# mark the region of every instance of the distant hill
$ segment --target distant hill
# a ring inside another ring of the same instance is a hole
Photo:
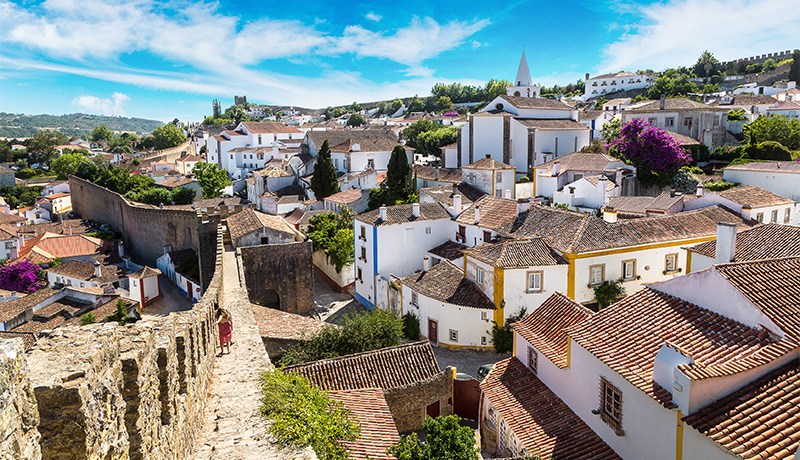
[[[45,129],[56,129],[70,136],[87,137],[95,127],[104,125],[115,132],[132,132],[138,135],[148,134],[165,123],[155,120],[111,116],[93,115],[79,113],[63,115],[35,115],[15,114],[0,112],[0,137],[18,138],[34,136],[38,131]]]

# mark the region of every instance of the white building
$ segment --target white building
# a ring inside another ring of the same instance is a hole
[[[584,177],[564,186],[563,190],[554,192],[553,197],[553,203],[566,206],[569,209],[585,212],[595,212],[606,204],[609,198],[620,196],[621,188],[611,180],[604,175],[590,176]]]
[[[358,172],[373,169],[377,171],[386,171],[392,151],[400,142],[397,136],[393,131],[384,129],[353,129],[349,130],[313,131],[306,132],[300,151],[316,157],[324,142],[328,141],[334,166],[337,171],[345,173]],[[405,147],[409,164],[413,163],[413,149]]]
[[[198,163],[206,161],[204,159],[195,155],[185,155],[180,158],[175,162],[176,170],[182,174],[187,175],[192,174],[194,168]]]
[[[170,246],[165,246],[165,253],[157,259],[158,270],[178,288],[183,294],[192,299],[193,302],[198,302],[202,294],[202,287],[199,282],[199,263],[197,255],[193,249],[186,249],[178,251],[172,251]],[[133,280],[131,286],[131,291],[134,290]],[[153,270],[146,266],[144,270]]]
[[[104,265],[99,262],[104,258],[102,256],[90,259],[86,261],[74,260],[70,260],[53,267],[47,269],[48,284],[52,286],[58,283],[66,286],[83,287],[97,287],[102,288],[107,286],[111,286],[115,288],[120,286],[120,279],[124,277],[125,270],[117,266],[108,264]]]
[[[685,248],[687,252],[687,273],[695,272],[703,270],[718,263],[741,262],[784,257],[795,257],[800,256],[800,228],[793,226],[774,224],[766,224],[741,231],[737,233],[737,227],[728,225],[720,226],[716,240]]]
[[[541,88],[539,85],[533,85],[531,79],[529,69],[524,51],[523,51],[516,77],[512,86],[507,87],[507,95],[517,97],[527,97],[531,98],[540,96]]]
[[[773,96],[767,95],[735,94],[728,94],[707,104],[712,107],[725,108],[730,110],[743,109],[754,115],[750,121],[752,122],[754,119],[763,114],[767,114],[769,109],[777,103],[777,99]]]
[[[797,217],[792,215],[796,205],[794,201],[775,194],[758,186],[745,186],[735,187],[721,192],[705,193],[701,184],[698,188],[697,198],[684,202],[684,210],[691,210],[716,205],[721,205],[741,215],[743,219],[756,221],[760,223],[775,223],[790,224]]]
[[[590,78],[588,73],[586,74],[585,85],[585,92],[583,96],[584,100],[618,92],[644,88],[648,88],[654,84],[657,78],[656,74],[635,74],[623,71],[621,72],[605,74]]]
[[[589,110],[579,112],[579,117],[578,121],[588,128],[590,129],[590,142],[594,140],[602,137],[602,131],[605,124],[614,120],[617,116],[617,114],[613,112],[602,110]]]
[[[509,165],[492,158],[487,153],[486,157],[481,159],[462,168],[462,183],[465,183],[486,194],[497,197],[503,197],[512,199],[516,198],[515,184],[516,182],[516,173],[515,168]]]
[[[797,100],[788,101],[786,102],[778,103],[774,106],[767,109],[768,114],[773,115],[781,115],[785,116],[790,119],[796,119],[800,118],[800,98]]]
[[[621,185],[624,178],[635,175],[635,168],[627,165],[622,161],[606,154],[590,153],[572,153],[539,165],[534,170],[534,196],[552,198],[555,192],[562,191],[566,185],[587,177],[604,175],[616,184]]]
[[[754,162],[727,166],[723,171],[723,177],[725,181],[730,182],[758,186],[773,193],[792,200],[800,201],[800,163],[792,161],[772,162]]]
[[[161,271],[145,266],[140,270],[127,276],[129,279],[129,289],[130,299],[139,302],[141,308],[161,297],[160,280]]]
[[[300,145],[304,133],[295,127],[291,127],[277,122],[241,122],[234,131],[226,130],[208,140],[206,156],[210,164],[216,164],[228,172],[233,179],[243,178],[247,172],[262,168],[275,156],[274,147],[296,148]]]
[[[303,236],[292,227],[280,216],[266,214],[249,208],[227,218],[228,228],[234,248],[266,244],[277,244],[292,243],[298,240],[302,240]]]

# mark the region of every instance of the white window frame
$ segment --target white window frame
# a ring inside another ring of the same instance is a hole
[[[476,267],[475,274],[475,280],[477,284],[482,285],[484,284],[484,271],[481,267]]]
[[[598,264],[589,266],[589,285],[594,286],[601,285],[605,280],[605,264]],[[593,272],[598,269],[600,270],[600,279],[596,282],[593,276]]]
[[[526,291],[529,293],[539,293],[543,291],[543,271],[530,271],[526,273],[527,277],[527,287]],[[538,283],[536,282],[538,278]]]
[[[678,253],[673,253],[665,255],[665,271],[668,273],[672,273],[678,271],[678,263],[679,257]],[[671,257],[674,260],[673,265],[671,270],[670,268],[670,261]]]
[[[636,260],[634,259],[622,260],[622,279],[627,281],[628,280],[633,280],[637,278],[636,269]],[[630,276],[626,273],[626,269],[629,265],[631,267],[631,271]]]
[[[451,329],[449,331],[449,337],[450,341],[454,343],[458,343],[458,330],[452,329]]]

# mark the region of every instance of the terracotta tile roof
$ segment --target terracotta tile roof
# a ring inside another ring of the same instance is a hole
[[[14,215],[2,212],[0,212],[0,223],[12,223],[23,222],[27,220],[24,216]]]
[[[592,316],[592,311],[574,301],[561,293],[556,292],[532,312],[520,321],[512,324],[512,329],[521,335],[527,342],[531,344],[559,368],[565,368],[567,364],[567,346],[569,339],[564,329],[579,324]]]
[[[16,299],[0,302],[0,322],[6,322],[14,318],[21,313],[27,308],[39,304],[50,297],[55,295],[64,289],[54,289],[45,287],[27,295],[21,295]]]
[[[685,146],[698,145],[702,145],[699,141],[691,137],[680,134],[670,131],[666,130],[662,130],[669,136],[676,140],[680,145]]]
[[[146,266],[145,265],[142,269],[129,275],[128,274],[129,278],[139,279],[143,279],[161,275],[163,273],[159,269]],[[173,262],[177,265],[174,258]]]
[[[459,223],[473,225],[478,225],[483,228],[496,229],[506,226],[517,217],[517,204],[515,200],[512,200],[485,195],[471,205],[454,220]],[[475,206],[479,207],[479,223],[475,224]]]
[[[730,109],[711,106],[684,98],[679,97],[675,98],[666,98],[664,111],[679,111],[683,110],[702,111],[727,111]],[[634,109],[625,110],[625,113],[648,113],[661,112],[660,105],[660,100],[656,100],[640,106]]]
[[[359,144],[360,152],[392,151],[395,146],[399,144],[399,140],[396,134],[390,130],[377,129],[363,130],[354,130],[312,131],[306,132],[306,137],[312,140],[317,149],[321,147],[325,140],[328,140],[331,148],[345,144],[347,147],[345,151],[350,151],[353,144]]]
[[[52,267],[46,270],[47,272],[72,278],[88,281],[92,281],[101,284],[111,283],[118,280],[124,276],[125,270],[114,265],[100,265],[101,277],[95,277],[95,266],[93,262],[81,261],[73,259],[62,263],[56,267]]]
[[[551,175],[554,164],[559,162],[561,174],[567,171],[581,171],[602,172],[608,168],[610,163],[621,162],[617,159],[605,154],[595,153],[586,153],[574,152],[541,164],[535,167],[537,175],[542,174]]]
[[[767,109],[770,111],[789,110],[793,110],[800,109],[800,101],[788,101],[777,104],[776,106]]]
[[[383,390],[378,388],[329,391],[328,395],[331,399],[342,403],[343,407],[351,411],[349,417],[357,422],[360,428],[359,438],[354,441],[342,441],[343,446],[349,451],[349,458],[356,460],[388,460],[396,458],[387,453],[388,448],[400,441],[399,435],[393,418],[383,394]]]
[[[326,327],[337,327],[339,326],[308,317],[279,310],[265,307],[259,305],[251,304],[251,307],[262,338],[273,339],[295,340],[306,339],[322,330]]]
[[[463,258],[463,254],[461,250],[466,248],[466,246],[462,244],[450,241],[448,241],[428,251],[430,253],[448,260],[455,260]]]
[[[766,224],[741,231],[737,233],[735,260],[739,262],[787,257],[800,256],[800,227],[778,224]],[[687,248],[687,250],[714,259],[716,252],[716,240]]]
[[[797,429],[800,424],[800,362],[796,359],[770,373],[752,382],[735,392],[718,400],[683,419],[687,424],[724,448],[738,458],[749,460],[763,459],[788,460],[794,459],[800,445],[800,433]]]
[[[486,194],[465,183],[454,184],[442,185],[433,187],[419,188],[419,194],[423,193],[447,206],[453,206],[453,196],[458,193],[462,198],[462,205],[468,205],[477,200]]]
[[[353,203],[361,199],[364,195],[369,193],[369,190],[364,190],[356,188],[352,188],[334,194],[329,196],[324,199],[325,201],[329,201],[334,203],[347,204]]]
[[[785,258],[724,264],[716,266],[716,270],[736,288],[749,300],[760,309],[797,343],[800,343],[800,257]]]
[[[185,186],[192,183],[196,182],[196,180],[185,177],[180,177],[178,178],[170,178],[156,183],[157,186],[168,188],[173,188]]]
[[[665,192],[656,197],[644,196],[624,196],[610,197],[606,206],[614,209],[619,213],[645,216],[648,210],[661,211],[666,211],[678,202],[684,201],[684,195],[671,196],[671,194]]]
[[[302,134],[302,131],[295,127],[286,125],[279,122],[241,122],[240,124],[247,128],[247,130],[254,134],[267,133],[298,133]]]
[[[768,191],[758,186],[744,186],[740,187],[736,187],[717,193],[718,195],[741,205],[749,204],[753,208],[782,205],[793,204],[793,201]]]
[[[310,225],[310,219],[315,216],[319,214],[325,213],[331,211],[325,210],[309,210],[305,211],[303,215],[298,222],[299,225]]]
[[[284,220],[291,225],[296,225],[303,217],[306,211],[299,208],[297,208],[283,215]]]
[[[601,460],[621,458],[555,394],[515,357],[498,361],[480,385],[482,391],[518,438],[521,444],[529,454],[561,460],[581,460],[588,459]]]
[[[380,216],[379,209],[365,212],[356,216],[356,220],[375,226],[388,225],[425,220],[451,219],[451,217],[449,213],[441,203],[438,202],[420,203],[420,217],[413,217],[412,204],[408,204],[396,205],[387,207],[387,221],[381,221]]]
[[[428,379],[438,374],[440,370],[430,342],[422,341],[324,360],[286,367],[285,371],[297,373],[304,376],[311,382],[327,390],[343,390],[372,388],[391,389]]]
[[[600,178],[606,176],[600,175],[596,175],[592,176],[586,176],[582,178],[595,187],[599,187]],[[609,191],[613,190],[616,186],[613,180],[606,178],[606,190]]]
[[[724,168],[725,170],[738,171],[753,171],[779,173],[800,174],[800,162],[796,161],[755,161],[753,162],[735,165],[730,165]]]
[[[589,110],[585,112],[582,112],[584,111],[579,112],[579,121],[584,121],[595,120],[600,117],[603,113],[603,111],[599,110]]]
[[[514,107],[521,108],[543,109],[572,110],[570,106],[558,100],[538,97],[536,98],[520,97],[505,95],[500,95],[499,97],[505,100]]]
[[[475,282],[465,277],[463,269],[458,267],[449,261],[444,261],[425,271],[418,272],[401,279],[401,283],[416,292],[439,301],[459,306],[482,309],[495,309],[495,305]]]
[[[592,76],[589,80],[601,79],[626,77],[639,76],[630,72],[624,71],[620,71],[622,72],[610,73],[604,74],[593,77]],[[649,76],[653,74],[644,74],[644,76]]]
[[[84,235],[76,235],[70,236],[45,233],[26,242],[19,252],[18,260],[28,259],[35,263],[51,262],[54,258],[62,258],[92,255],[100,253],[103,248],[103,241],[97,238],[91,237]]]
[[[714,236],[719,222],[734,223],[741,228],[749,228],[757,224],[753,221],[745,221],[737,214],[720,206],[713,206],[692,211],[663,215],[621,220],[614,223],[607,223],[603,219],[590,215],[532,204],[529,211],[521,213],[517,218],[501,228],[497,229],[499,233],[512,238],[544,238],[550,246],[562,253],[579,253],[636,246],[646,244]]]
[[[766,95],[735,94],[731,102],[723,102],[721,98],[720,98],[708,103],[709,106],[721,107],[742,105],[743,106],[773,104],[777,103],[777,99],[772,96]]]
[[[42,197],[46,200],[51,201],[55,199],[70,196],[70,192],[64,192],[62,193],[52,194]]]
[[[582,131],[589,130],[589,128],[580,122],[570,119],[538,119],[516,118],[514,119],[523,125],[528,128],[546,130],[575,130]]]
[[[73,235],[85,234],[94,231],[79,219],[66,219],[60,222],[49,222],[38,224],[24,224],[20,226],[4,226],[3,229],[10,232],[15,230],[21,234],[38,236],[49,232],[49,233],[61,235],[68,235],[71,229]]]
[[[186,210],[195,209],[199,211],[204,208],[212,210],[216,207],[231,206],[240,205],[244,206],[249,204],[246,198],[234,197],[227,197],[225,198],[221,198],[207,199],[196,201],[188,205],[176,205],[164,206],[168,209],[182,209]]]
[[[515,169],[509,165],[492,158],[482,158],[470,164],[463,167],[463,169],[473,169],[496,170]]]
[[[0,341],[4,340],[8,340],[17,338],[21,338],[23,341],[23,349],[28,350],[34,345],[36,341],[36,337],[33,333],[25,332],[0,331]]]
[[[664,344],[669,344],[681,350],[693,359],[693,364],[677,366],[681,371],[694,380],[731,374],[767,364],[796,346],[785,340],[779,340],[762,329],[755,329],[676,297],[646,287],[594,315],[585,321],[566,329],[566,333],[577,343],[634,385],[656,400],[671,407],[670,393],[660,392],[653,381],[654,358]]]
[[[178,162],[203,162],[206,161],[202,158],[198,156],[194,155],[185,155],[175,161]]]
[[[557,252],[550,248],[544,240],[539,238],[531,239],[507,240],[499,242],[484,242],[463,251],[468,257],[472,257],[496,267],[510,268],[521,267],[563,265],[567,263]]]
[[[436,167],[418,165],[414,165],[413,168],[414,173],[418,179],[429,180],[436,180],[442,182],[460,183],[462,180],[462,173],[461,168],[438,168],[439,172],[439,179],[436,179]]]
[[[258,212],[251,208],[249,208],[227,218],[227,223],[231,238],[238,239],[250,233],[266,227],[277,231],[294,234],[294,232],[290,225],[285,222],[282,217]]]

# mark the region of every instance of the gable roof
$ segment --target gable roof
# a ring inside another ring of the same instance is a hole
[[[297,373],[307,378],[310,382],[327,390],[344,390],[370,388],[380,388],[384,390],[395,388],[428,379],[438,374],[440,369],[431,345],[429,341],[420,341],[376,350],[286,367],[284,371]]]
[[[252,232],[257,231],[263,228],[269,228],[277,231],[294,234],[293,229],[279,216],[271,215],[256,211],[252,208],[248,208],[227,218],[227,224],[231,237],[235,240],[240,238]]]
[[[452,260],[462,259],[464,254],[460,251],[466,248],[466,246],[462,244],[448,240],[444,243],[443,243],[427,252],[445,259]]]
[[[330,327],[339,328],[336,324],[328,323],[305,316],[287,312],[254,304],[250,304],[260,334],[262,338],[288,340],[297,340],[309,337],[317,333],[326,327]]]
[[[776,98],[772,96],[766,95],[734,94],[731,102],[723,102],[723,98],[719,98],[707,104],[710,106],[714,106],[719,107],[744,105],[748,106],[753,105],[759,105],[774,104],[778,102]]]
[[[753,171],[778,173],[800,174],[800,162],[794,161],[754,161],[749,163],[730,165],[724,168],[725,170],[736,171]]]
[[[359,150],[363,152],[392,151],[396,145],[399,145],[399,140],[397,136],[393,131],[381,129],[357,130],[309,131],[306,134],[307,138],[311,139],[316,147],[320,149],[325,140],[329,140],[329,145],[333,150],[333,147],[347,144],[347,149],[344,151],[350,151],[353,144],[359,144]]]
[[[561,460],[616,460],[620,458],[603,440],[554,393],[525,366],[515,356],[496,363],[492,369],[480,385],[482,391],[518,438],[529,454]]]
[[[768,108],[768,111],[795,110],[800,109],[800,101],[796,101],[787,101],[776,104],[774,107]]]
[[[103,249],[103,240],[85,235],[60,235],[47,232],[24,243],[26,244],[19,251],[18,260],[28,259],[35,263],[51,262],[54,258],[59,258],[76,257],[97,254]]]
[[[590,130],[587,126],[577,121],[570,119],[543,119],[539,118],[535,119],[520,118],[518,117],[514,119],[529,129],[552,130],[576,130],[581,131]]]
[[[563,369],[567,364],[567,347],[569,339],[565,331],[568,327],[581,323],[592,316],[593,312],[559,292],[555,292],[538,307],[521,320],[512,324],[512,329],[519,334],[558,367]]]
[[[163,273],[159,269],[145,266],[143,268],[127,276],[130,278],[139,279],[144,279],[153,277],[161,275]]]
[[[386,450],[401,440],[382,389],[376,388],[364,389],[340,390],[328,392],[328,396],[335,401],[341,402],[344,408],[350,411],[349,417],[357,422],[359,426],[359,436],[357,440],[351,441],[342,441],[342,445],[349,451],[349,458],[356,460],[388,460],[395,459]]]
[[[115,282],[124,275],[125,270],[114,265],[100,265],[101,276],[95,277],[95,266],[93,262],[75,260],[73,259],[62,263],[57,266],[49,268],[45,271],[55,274],[87,281],[94,281],[101,284]]]
[[[674,98],[666,98],[664,111],[678,111],[683,110],[706,111],[713,111],[720,112],[729,110],[728,108],[714,107],[682,97],[678,97]],[[642,105],[636,108],[623,111],[627,114],[661,112],[660,106],[661,100],[656,100]]]
[[[532,98],[518,96],[500,95],[498,97],[504,100],[513,106],[517,108],[545,109],[568,110],[573,110],[570,106],[558,100],[540,97]]]
[[[736,187],[716,193],[720,196],[741,205],[749,205],[754,208],[792,204],[795,202],[757,186],[742,186]]]
[[[684,418],[687,424],[737,457],[748,460],[766,459],[781,460],[789,460],[794,459],[800,445],[800,438],[796,429],[800,419],[800,362],[796,359]]]
[[[439,168],[430,166],[416,165],[416,164],[412,167],[417,179],[430,180],[443,182],[460,183],[462,180],[462,173],[461,168]],[[438,169],[439,173],[438,180],[436,177],[436,171]]]
[[[738,232],[736,240],[735,261],[740,262],[776,258],[800,256],[800,227],[772,223],[758,226]],[[716,241],[714,240],[686,248],[687,250],[713,259],[716,255]]]
[[[369,190],[364,190],[357,188],[351,188],[334,194],[324,198],[325,201],[329,201],[334,203],[347,204],[353,203],[359,200],[363,197],[365,193],[369,193]]]
[[[445,303],[466,307],[482,309],[495,309],[495,305],[481,289],[471,280],[465,277],[463,270],[447,260],[433,266],[429,270],[418,272],[401,279],[401,283],[418,293]]]
[[[302,131],[295,127],[286,125],[280,122],[241,122],[240,124],[244,126],[249,131],[254,134],[273,133],[298,133],[302,134]]]
[[[413,214],[412,204],[406,204],[390,206],[387,207],[387,221],[380,221],[380,209],[365,212],[356,216],[355,220],[376,226],[396,224],[406,222],[412,222],[426,220],[451,219],[450,214],[442,204],[438,202],[432,202],[428,203],[419,203],[420,207],[420,213],[419,217],[414,217]]]
[[[499,161],[493,158],[488,158],[484,157],[470,164],[462,167],[465,169],[473,169],[492,170],[496,170],[515,169],[509,165]]]
[[[468,184],[462,182],[457,184],[449,184],[432,187],[420,188],[418,193],[424,193],[433,199],[447,206],[453,206],[453,196],[457,194],[461,195],[462,199],[462,205],[468,205],[486,194]]]
[[[485,195],[474,202],[455,219],[457,223],[472,225],[478,225],[483,228],[496,229],[500,228],[506,225],[517,217],[517,202],[513,200]],[[479,207],[479,222],[475,224],[475,208]]]
[[[622,214],[646,215],[648,210],[661,211],[666,211],[678,202],[682,202],[684,199],[683,195],[672,196],[669,192],[665,192],[655,197],[647,196],[622,196],[610,197],[605,207],[612,208]]]
[[[556,163],[560,163],[560,175],[567,171],[580,171],[603,172],[608,168],[609,163],[622,161],[606,154],[598,153],[589,153],[573,152],[541,164],[535,167],[537,175],[541,174],[550,175],[552,174],[553,167]]]
[[[563,265],[567,263],[558,253],[551,249],[543,239],[539,238],[506,240],[499,242],[484,242],[463,251],[468,257],[472,257],[496,267],[510,268],[521,267]]]

